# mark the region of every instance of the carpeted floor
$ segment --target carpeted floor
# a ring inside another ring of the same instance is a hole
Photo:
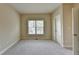
[[[2,54],[5,55],[72,55],[72,51],[67,49],[63,48],[56,43],[51,40],[22,40],[17,43],[4,53]]]

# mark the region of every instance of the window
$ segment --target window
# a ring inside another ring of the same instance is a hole
[[[31,34],[35,34],[35,21],[31,21],[33,20],[29,21],[28,22],[28,33]]]
[[[44,34],[44,21],[42,20],[29,20],[28,23],[28,34]]]

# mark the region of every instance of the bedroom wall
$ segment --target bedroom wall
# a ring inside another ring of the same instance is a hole
[[[72,7],[73,5],[68,3],[64,3],[63,6],[63,28],[64,32],[63,30],[64,35],[63,33],[64,37],[63,35],[64,43],[64,47],[72,47]]]
[[[37,38],[41,40],[41,39],[50,40],[51,38],[51,25],[50,14],[27,14],[25,15],[21,15],[21,39],[28,39],[26,40],[31,39],[36,39],[36,36],[34,35],[29,35],[28,32],[28,23],[27,23],[29,19],[43,19],[44,21],[44,29],[45,27],[44,31],[45,29],[44,35],[38,35]]]
[[[52,40],[54,40],[58,42],[62,47],[63,45],[63,5],[62,4],[57,8],[56,8],[52,14]],[[61,23],[61,37],[58,39],[60,40],[56,40],[55,33],[55,23],[56,19],[55,19],[57,15],[60,15]]]
[[[5,4],[0,4],[0,54],[4,52],[8,47],[11,47],[9,46],[20,40],[20,17],[18,13],[12,8],[9,6]]]
[[[61,19],[62,31],[61,29],[62,33],[60,40],[59,38],[60,42],[58,41],[59,42],[61,46],[69,48],[72,47],[72,6],[74,5],[66,3],[65,5],[65,3],[61,5],[56,9],[55,10],[52,15],[52,20],[53,22],[52,21],[53,25],[52,29],[53,27],[53,32],[52,33],[54,34],[52,39],[56,40],[55,39],[55,19],[56,15],[60,14],[61,15]]]

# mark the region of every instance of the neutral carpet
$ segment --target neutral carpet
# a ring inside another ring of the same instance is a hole
[[[22,40],[17,43],[4,53],[2,54],[5,55],[72,55],[72,51],[62,47],[56,43],[51,40]]]

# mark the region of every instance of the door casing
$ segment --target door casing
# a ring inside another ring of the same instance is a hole
[[[79,43],[79,16],[78,18],[79,14],[79,8],[72,8],[72,39],[73,43],[72,41],[73,47],[73,53],[74,55],[78,55],[79,53],[78,54],[79,50],[79,45],[78,47]]]

